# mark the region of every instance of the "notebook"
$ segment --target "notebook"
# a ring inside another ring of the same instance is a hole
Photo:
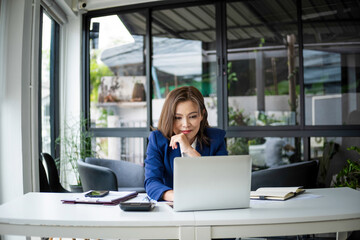
[[[89,204],[95,204],[112,205],[116,205],[123,201],[136,197],[139,194],[135,191],[110,191],[109,194],[103,197],[87,197],[85,196],[87,192],[85,193],[66,194],[64,198],[65,199],[61,199],[62,203],[74,204],[78,203]]]
[[[229,156],[178,157],[174,159],[174,198],[173,207],[175,211],[185,211],[208,210],[240,208],[245,208],[249,207],[250,201],[251,171],[251,159],[249,155],[231,155]]]

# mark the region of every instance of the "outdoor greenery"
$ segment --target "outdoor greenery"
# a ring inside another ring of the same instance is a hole
[[[347,163],[341,171],[337,174],[336,178],[335,187],[349,187],[355,189],[360,189],[360,157],[359,159],[351,160],[352,159],[347,159]],[[346,149],[350,151],[356,151],[360,156],[360,147],[354,146],[350,147]]]
[[[278,92],[279,93],[275,94],[275,85],[271,85],[266,87],[265,91],[265,95],[267,96],[274,95],[288,95],[289,93],[289,81],[287,80],[282,80],[284,81],[280,81],[277,85],[277,88]],[[300,86],[298,83],[295,90],[297,95],[301,94],[300,93]]]
[[[90,61],[90,83],[91,91],[90,98],[90,102],[98,102],[98,89],[101,83],[101,78],[105,76],[114,76],[113,72],[105,65],[97,62],[97,53],[94,52]]]
[[[229,117],[229,126],[245,126],[249,125],[250,121],[250,117],[244,114],[244,110],[237,110],[232,107],[229,107],[228,115]]]
[[[266,141],[265,140],[264,138],[250,138],[245,137],[241,138],[233,138],[228,140],[228,144],[227,151],[228,149],[230,155],[236,155],[249,154],[249,145],[255,145],[262,144]],[[251,121],[250,117],[244,114],[244,110],[237,110],[231,107],[229,107],[229,126],[245,126],[249,125]]]
[[[237,72],[236,74],[236,72],[232,72],[232,62],[228,62],[227,66],[227,70],[228,84],[228,91],[229,89],[229,92],[231,87],[230,87],[232,83],[237,82],[238,82]]]
[[[276,123],[281,123],[285,121],[284,119],[279,119],[274,116],[274,114],[270,115],[263,111],[261,111],[256,115],[258,116],[252,118],[244,113],[244,109],[238,110],[232,107],[229,107],[228,115],[229,117],[228,122],[229,120],[229,126],[245,126],[256,125],[260,125],[264,126],[269,125]]]
[[[275,115],[269,115],[264,112],[261,111],[258,115],[257,120],[260,122],[264,125],[270,125],[274,123],[280,123],[283,121],[278,119],[277,119],[273,116]]]
[[[248,139],[249,138],[231,138],[233,139],[228,139],[227,145],[227,149],[229,153],[229,155],[245,155],[249,154]]]
[[[324,83],[320,82],[316,82],[316,83],[309,84],[306,86],[305,87],[305,94],[310,95],[323,95],[324,93],[324,88],[325,90]]]
[[[228,140],[228,145],[227,149],[230,155],[238,155],[247,154],[249,153],[248,144],[248,138],[234,138]],[[232,107],[229,107],[229,126],[239,126],[248,125],[250,121],[249,117],[243,113],[245,111],[241,110],[237,110]]]

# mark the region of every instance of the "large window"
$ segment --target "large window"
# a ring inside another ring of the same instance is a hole
[[[249,125],[254,126],[277,125],[299,125],[299,109],[298,44],[296,2],[291,0],[284,5],[277,1],[269,0],[258,0],[254,1],[231,2],[226,5],[227,13],[226,17],[227,31],[227,77],[229,126]]]
[[[112,15],[101,17],[96,17],[91,19],[90,30],[90,84],[91,92],[90,97],[91,121],[93,126],[103,128],[146,127],[147,117],[147,108],[145,86],[146,82],[145,63],[145,26],[146,20],[143,12],[135,12],[137,13]]]
[[[146,11],[137,11],[129,13],[116,13],[104,16],[90,18],[88,23],[89,43],[87,51],[89,52],[89,93],[89,110],[85,113],[91,121],[91,127],[95,129],[97,153],[100,157],[114,159],[122,159],[142,165],[144,160],[145,144],[146,137],[148,133],[146,129],[149,123],[148,111],[149,105],[146,100],[149,93],[147,89],[146,56],[146,26],[147,20]]]
[[[250,155],[252,159],[253,170],[264,169],[266,168],[279,166],[301,161],[303,158],[303,152],[300,151],[300,155],[296,154],[296,146],[302,151],[303,149],[303,145],[300,138],[286,137],[238,137],[234,138],[227,138],[227,147],[229,155]],[[295,145],[300,142],[300,145]]]
[[[59,53],[59,24],[57,23],[42,9],[41,20],[41,42],[40,65],[39,98],[40,109],[39,112],[39,127],[41,135],[40,152],[45,152],[50,154],[53,156],[58,156],[59,152],[56,152],[55,140],[58,135],[58,120],[59,116],[58,101],[58,71],[59,67],[58,63]]]
[[[358,125],[360,122],[360,72],[360,35],[359,37],[360,26],[358,17],[359,9],[359,1],[345,0],[343,1],[329,1],[327,5],[319,2],[310,2],[304,1],[302,8],[304,51],[303,49],[304,63],[305,110],[306,125]]]
[[[202,93],[205,98],[205,103],[209,112],[209,124],[212,126],[217,126],[217,109],[216,100],[217,92],[216,80],[217,73],[216,56],[215,5],[201,5],[203,6],[185,7],[154,11],[152,15],[152,60],[151,73],[153,90],[152,99],[153,112],[152,117],[153,124],[156,128],[164,100],[168,92],[177,87],[188,85],[196,86]]]
[[[204,95],[211,125],[227,130],[226,141],[229,154],[249,154],[253,157],[254,170],[311,159],[326,161],[323,154],[331,141],[336,142],[341,149],[335,155],[346,151],[348,144],[343,143],[343,139],[355,139],[356,145],[360,134],[360,70],[359,3],[355,0],[331,0],[318,2],[303,0],[275,0],[230,1],[161,1],[141,6],[92,11],[85,14],[86,35],[84,49],[85,56],[84,75],[84,111],[91,120],[90,129],[93,133],[104,157],[126,160],[142,164],[145,157],[147,138],[151,128],[156,126],[164,100],[168,92],[179,86],[190,85],[197,87]],[[334,164],[338,171],[345,161],[338,157]]]

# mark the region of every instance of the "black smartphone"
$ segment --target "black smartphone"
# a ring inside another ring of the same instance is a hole
[[[121,202],[120,204],[120,208],[125,211],[149,211],[154,207],[154,203],[148,202]]]
[[[87,197],[103,197],[109,194],[109,191],[101,190],[92,190],[88,192],[84,195]]]

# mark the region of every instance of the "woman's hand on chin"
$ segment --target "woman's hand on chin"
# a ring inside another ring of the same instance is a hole
[[[179,143],[181,150],[184,151],[189,148],[191,148],[191,143],[190,145],[189,141],[184,133],[180,133],[180,134],[173,135],[170,140],[170,142],[169,146],[173,148],[171,149],[177,149],[178,147],[177,143]]]
[[[179,143],[182,154],[183,153],[190,157],[194,157],[201,156],[200,153],[195,150],[191,145],[185,134],[181,133],[171,137],[171,138],[169,146],[173,148],[171,149],[177,149],[178,145],[176,144]]]

